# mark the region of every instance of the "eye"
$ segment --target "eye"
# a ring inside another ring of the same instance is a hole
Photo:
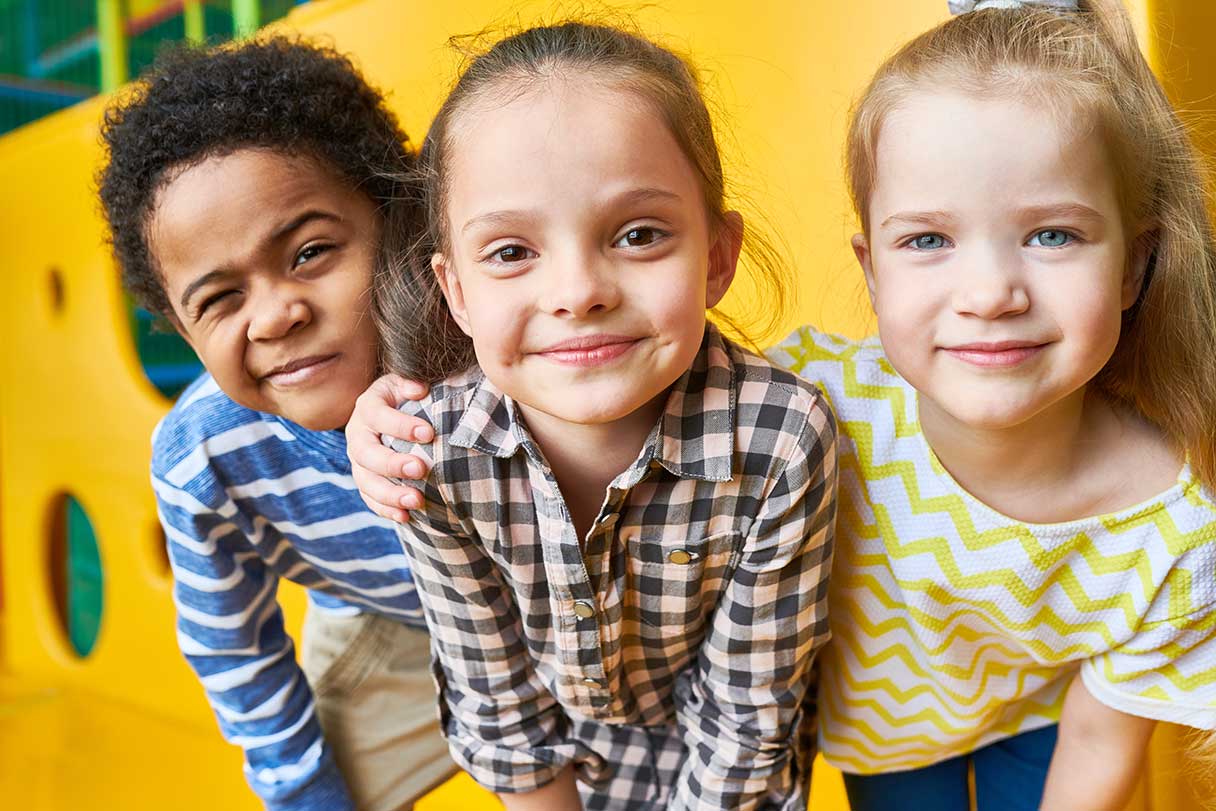
[[[914,237],[904,244],[917,250],[928,251],[934,251],[943,248],[948,244],[946,238],[939,234],[928,233],[930,234],[921,234]]]
[[[501,247],[496,250],[491,254],[490,258],[505,264],[521,262],[529,258],[533,253],[521,245],[512,244]]]
[[[652,244],[658,240],[664,233],[658,229],[651,227],[639,227],[630,229],[624,233],[613,243],[613,247],[642,247]]]
[[[237,292],[235,289],[229,289],[212,294],[202,301],[197,310],[195,317],[197,319],[207,312],[207,310]]]
[[[1068,244],[1075,239],[1074,235],[1062,230],[1052,229],[1045,229],[1034,234],[1026,244],[1036,247],[1058,248]]]
[[[310,261],[324,253],[332,249],[333,246],[326,244],[310,244],[301,249],[294,259],[293,267],[297,267]]]

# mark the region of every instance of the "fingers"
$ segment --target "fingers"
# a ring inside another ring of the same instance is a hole
[[[422,493],[412,486],[397,484],[371,471],[356,465],[352,465],[352,473],[364,501],[370,509],[378,515],[400,523],[408,523],[408,511],[421,509],[423,505]]]

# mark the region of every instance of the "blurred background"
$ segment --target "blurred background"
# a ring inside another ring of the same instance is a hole
[[[880,60],[904,40],[945,18],[945,0],[757,0],[744,4],[715,0],[603,5],[497,0],[182,0],[0,0],[0,806],[24,811],[258,808],[241,775],[239,751],[223,743],[197,684],[175,647],[168,567],[148,480],[150,430],[201,367],[180,338],[152,329],[152,320],[123,294],[106,246],[92,179],[101,159],[97,126],[108,96],[138,76],[166,42],[214,43],[249,35],[268,25],[319,37],[354,55],[370,80],[390,93],[390,101],[416,144],[456,74],[460,57],[448,37],[583,14],[633,20],[644,32],[691,56],[703,73],[719,126],[735,204],[781,248],[798,278],[798,298],[785,304],[777,328],[757,337],[764,346],[802,322],[855,336],[869,332],[868,310],[847,244],[855,225],[844,190],[841,157],[846,110]],[[1216,90],[1216,4],[1208,0],[1128,0],[1146,52],[1210,157],[1213,153],[1213,96]],[[1179,752],[1182,732],[1165,727],[1157,733],[1148,769],[1131,811],[1199,811],[1201,789]],[[466,780],[455,780],[424,801],[419,810],[495,808],[497,803]],[[838,776],[819,768],[812,808],[829,811],[846,808]],[[733,288],[726,309],[743,317],[775,306],[757,299],[745,275]],[[280,591],[294,629],[303,618],[302,593],[290,584]]]

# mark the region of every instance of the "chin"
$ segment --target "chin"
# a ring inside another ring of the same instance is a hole
[[[307,429],[314,431],[324,431],[344,428],[353,410],[353,406],[344,409],[323,405],[300,408],[288,408],[280,415]]]

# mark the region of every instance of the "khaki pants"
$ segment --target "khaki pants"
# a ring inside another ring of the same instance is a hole
[[[426,632],[379,615],[337,616],[309,605],[304,626],[301,663],[314,693],[318,719],[359,811],[408,811],[416,800],[457,772],[439,730],[436,693],[430,670],[429,640]]]

